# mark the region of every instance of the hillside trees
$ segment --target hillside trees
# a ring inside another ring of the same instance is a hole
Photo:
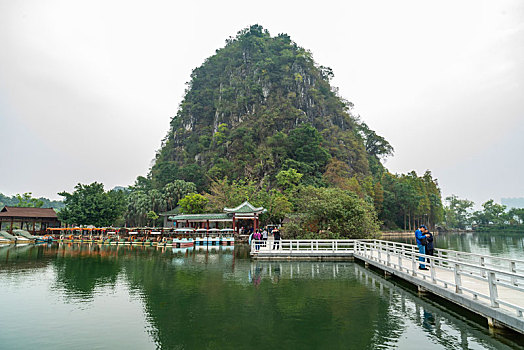
[[[38,208],[43,207],[44,203],[43,201],[33,197],[31,192],[28,192],[21,195],[20,194],[16,194],[16,198],[19,202],[14,205],[17,207],[34,207]]]
[[[153,185],[158,189],[177,178],[196,183],[198,192],[207,191],[213,180],[219,180],[227,176],[232,180],[248,179],[261,183],[265,181],[271,185],[279,171],[293,168],[303,174],[305,183],[322,185],[322,174],[330,157],[335,156],[346,163],[356,172],[368,172],[367,155],[357,128],[357,123],[349,111],[350,103],[341,99],[331,87],[329,82],[333,75],[332,69],[316,65],[309,51],[300,47],[284,34],[273,37],[260,26],[254,25],[239,32],[237,36],[226,41],[226,46],[220,49],[200,66],[193,70],[186,94],[175,117],[171,120],[171,127],[156,158],[151,174]]]
[[[312,215],[309,207],[304,204],[304,188],[319,189],[312,192],[323,198],[325,192],[338,196],[337,205],[361,206],[369,217],[378,217],[385,227],[410,229],[421,223],[433,225],[444,218],[440,190],[430,171],[420,177],[414,172],[402,175],[392,174],[381,163],[393,153],[393,148],[383,136],[379,135],[352,113],[352,103],[340,97],[336,88],[330,85],[333,71],[316,63],[309,51],[299,46],[284,33],[273,37],[258,24],[239,31],[237,36],[226,40],[226,45],[192,71],[184,97],[158,152],[146,182],[135,189],[144,192],[131,197],[129,213],[135,212],[143,223],[152,206],[173,208],[181,198],[167,186],[177,181],[193,183],[195,188],[185,190],[183,194],[200,193],[208,200],[204,211],[220,212],[226,207],[235,206],[246,200],[257,206],[265,206],[269,211],[260,218],[265,222],[278,223],[292,215],[303,215],[305,209]],[[154,190],[171,193],[163,202],[149,199]],[[318,232],[335,232],[330,227],[343,227],[336,222],[322,225]],[[340,208],[318,200],[336,213]]]
[[[1,193],[0,194],[0,209],[4,206],[29,206],[36,207],[53,208],[57,211],[64,207],[63,201],[51,200],[47,198],[42,197],[36,198],[32,197],[32,192],[25,192],[27,193],[12,195],[14,196],[7,196]]]

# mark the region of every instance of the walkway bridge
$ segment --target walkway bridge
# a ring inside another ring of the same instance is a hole
[[[392,275],[416,285],[420,292],[430,292],[482,316],[487,318],[490,327],[506,327],[524,334],[524,261],[443,249],[435,249],[435,256],[429,256],[419,253],[417,246],[381,240],[286,240],[252,241],[250,253],[253,259],[316,260],[347,260],[356,259],[384,271],[385,275]],[[419,270],[419,258],[430,259],[425,262],[428,271]]]

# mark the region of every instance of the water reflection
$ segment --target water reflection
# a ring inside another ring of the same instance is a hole
[[[494,343],[492,336],[486,329],[475,324],[464,316],[448,310],[428,299],[416,297],[409,291],[397,284],[383,278],[355,263],[355,273],[358,277],[358,281],[362,283],[371,290],[378,292],[381,297],[387,297],[389,304],[388,308],[389,320],[393,325],[403,325],[402,333],[408,332],[407,325],[417,326],[415,332],[424,332],[427,338],[427,342],[440,345],[445,348],[451,349],[491,348],[498,349],[521,348],[516,344],[506,339],[504,343],[500,342]],[[388,344],[393,339],[400,341],[396,346],[404,348],[401,336],[386,338],[382,337],[383,333],[379,327],[377,334],[377,343]]]
[[[250,261],[248,247],[238,246],[233,249],[185,249],[83,245],[0,247],[0,291],[7,299],[22,300],[32,317],[40,320],[32,331],[46,341],[39,348],[69,348],[71,344],[51,336],[53,324],[67,322],[74,314],[76,322],[68,323],[68,337],[81,343],[72,344],[83,348],[126,342],[130,348],[160,347],[165,348],[350,348],[358,349],[393,348],[422,348],[457,349],[480,348],[501,349],[518,346],[507,340],[494,338],[482,327],[428,300],[419,297],[404,288],[353,262],[276,262]],[[0,314],[0,323],[6,326],[0,334],[0,344],[22,344],[21,348],[32,348],[30,340],[20,342],[26,329],[27,322],[17,309],[21,306],[6,304]],[[30,286],[32,290],[20,290]]]

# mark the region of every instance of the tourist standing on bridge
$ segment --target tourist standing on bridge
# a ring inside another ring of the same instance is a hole
[[[279,243],[281,237],[280,234],[279,230],[275,228],[273,231],[274,240],[273,249],[279,249],[280,244]]]
[[[425,233],[422,231],[426,229],[424,225],[421,225],[415,232],[416,241],[419,251],[420,254],[426,254],[426,249],[427,239]],[[424,257],[419,257],[419,269],[422,270],[428,270],[425,265],[424,263],[425,261]]]
[[[254,241],[255,239],[255,244],[256,250],[259,250],[260,248],[260,241],[262,237],[260,232],[258,231],[260,230],[256,230],[254,234],[252,234],[253,236]]]
[[[425,233],[427,242],[426,249],[426,255],[434,256],[434,239],[433,235],[429,230],[425,229]],[[429,257],[427,260],[427,263],[431,262],[430,261]]]
[[[264,229],[262,233],[263,245],[265,247],[267,243],[268,237],[268,229],[267,227],[265,228]]]

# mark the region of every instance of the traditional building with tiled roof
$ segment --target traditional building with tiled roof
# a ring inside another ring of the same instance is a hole
[[[59,221],[56,213],[53,208],[14,207],[6,206],[0,210],[0,230],[7,229],[11,232],[16,227],[35,233],[43,233],[47,228],[60,227],[60,221]]]
[[[174,221],[174,227],[177,228],[183,228],[182,227],[199,229],[216,229],[220,226],[225,226],[230,223],[234,232],[238,232],[240,227],[239,220],[252,220],[253,229],[255,230],[259,228],[259,215],[268,211],[262,207],[258,208],[255,207],[247,201],[234,208],[224,208],[224,213],[185,214],[169,216],[169,220]]]

